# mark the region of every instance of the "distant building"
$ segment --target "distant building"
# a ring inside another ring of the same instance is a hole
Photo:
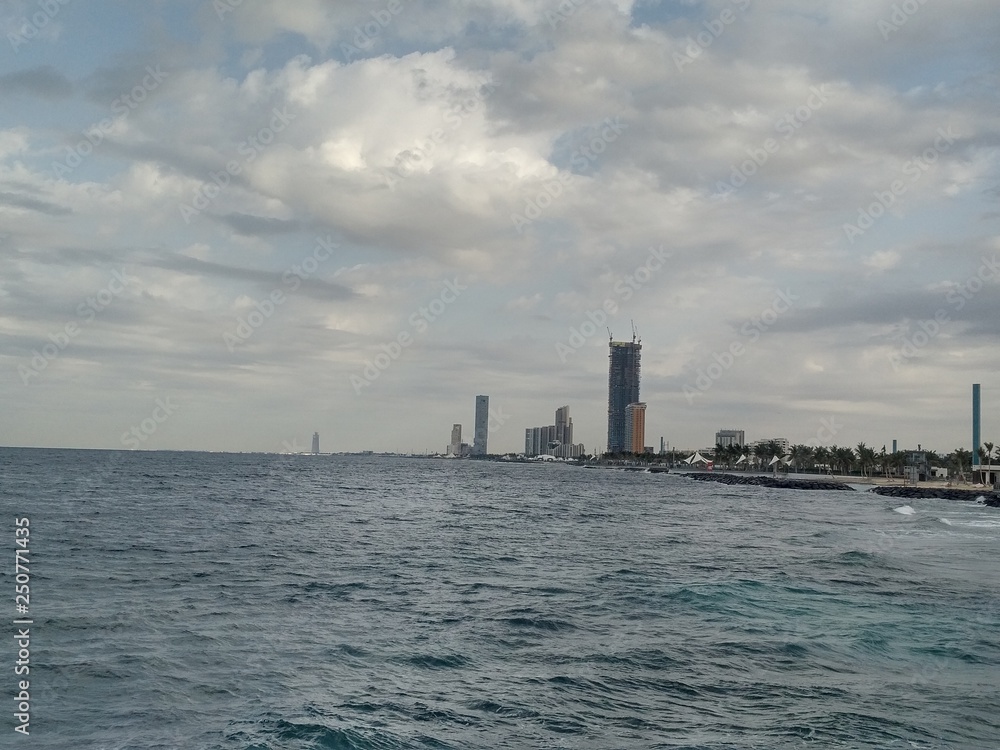
[[[320,451],[320,446],[319,433],[315,431],[312,438],[312,454],[318,455]]]
[[[561,444],[572,444],[573,440],[573,424],[572,419],[569,415],[569,405],[556,409],[555,416],[555,434],[554,439]]]
[[[644,441],[645,435],[645,418],[646,404],[641,402],[627,404],[625,412],[626,422],[626,441],[623,450],[627,452],[642,453],[645,449]]]
[[[612,453],[627,450],[626,444],[629,439],[629,426],[625,412],[629,404],[639,402],[641,344],[634,339],[632,342],[609,342],[608,434],[607,450]]]
[[[584,445],[573,445],[573,424],[572,419],[569,415],[569,406],[564,406],[557,409],[555,413],[555,424],[525,429],[525,455],[529,457],[544,455],[566,458],[574,458],[584,453]]]
[[[462,424],[453,424],[451,435],[451,439],[446,451],[446,454],[451,455],[461,455],[462,437]]]
[[[755,448],[770,443],[777,443],[783,455],[789,453],[790,445],[788,439],[784,438],[766,438],[754,442],[751,447]]]
[[[481,456],[487,455],[488,451],[489,396],[479,395],[476,399],[475,424],[472,455]]]
[[[904,477],[907,481],[916,482],[926,481],[931,477],[932,472],[926,451],[919,450],[915,451],[904,451],[904,460],[903,473]]]
[[[742,430],[733,430],[723,429],[716,433],[715,443],[724,447],[734,446],[745,446],[745,432]]]
[[[541,427],[542,434],[541,443],[542,453],[546,454],[550,453],[552,445],[555,440],[555,425],[550,425]]]

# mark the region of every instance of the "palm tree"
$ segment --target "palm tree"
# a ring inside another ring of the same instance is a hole
[[[814,451],[810,446],[800,444],[792,446],[790,452],[791,460],[796,473],[798,473],[800,465],[804,467],[808,466],[812,460],[814,455]]]
[[[991,477],[992,473],[992,455],[994,448],[994,444],[991,442],[983,442],[982,446],[985,452],[984,458],[987,460],[987,467],[988,477]]]
[[[862,477],[868,477],[868,469],[874,466],[876,457],[874,449],[868,447],[863,442],[858,444],[856,451],[861,470]]]
[[[826,466],[827,470],[831,470],[829,465],[831,460],[829,449],[823,446],[817,446],[813,451],[813,458],[815,466]]]
[[[971,467],[972,452],[961,448],[956,448],[949,457],[951,465],[955,467],[958,478],[964,481],[964,471],[966,466]]]
[[[734,446],[730,445],[723,445],[716,443],[715,458],[718,463],[724,463],[726,469],[731,469],[734,458]]]
[[[906,454],[900,450],[889,454],[886,460],[887,466],[887,471],[890,467],[892,470],[892,475],[894,476],[901,472],[902,469],[906,462]]]
[[[839,452],[841,449],[834,443],[828,450],[830,468],[832,473],[837,473],[839,468],[839,463],[840,459]]]
[[[741,454],[741,449],[739,445],[732,444],[727,447],[728,463],[730,469],[735,468],[735,463],[739,458]]]
[[[758,457],[763,468],[770,464],[774,457],[782,455],[782,449],[780,444],[776,441],[772,440],[760,445],[758,445],[755,452]],[[775,472],[777,471],[777,467],[775,467]]]
[[[848,447],[841,448],[834,446],[833,453],[836,462],[842,470],[844,474],[850,474],[856,461],[854,451]]]

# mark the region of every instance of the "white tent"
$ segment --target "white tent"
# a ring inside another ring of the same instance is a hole
[[[707,464],[711,462],[699,453],[701,452],[697,452],[684,461],[689,465],[697,463],[703,463]]]

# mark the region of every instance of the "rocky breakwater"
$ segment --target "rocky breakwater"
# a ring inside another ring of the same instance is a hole
[[[803,490],[843,490],[854,491],[852,487],[840,482],[813,480],[788,479],[761,475],[747,475],[706,472],[699,473],[686,473],[682,475],[695,481],[708,481],[731,485],[744,485]]]
[[[986,505],[1000,508],[1000,493],[992,490],[980,489],[933,488],[909,486],[878,486],[869,491],[875,494],[897,498],[912,499],[932,499],[936,498],[963,501],[974,501],[983,496]]]

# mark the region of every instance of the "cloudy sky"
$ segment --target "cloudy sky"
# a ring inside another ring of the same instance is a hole
[[[569,403],[579,439],[592,451],[606,442],[607,338],[631,339],[633,319],[642,341],[648,444],[705,447],[719,428],[743,428],[750,440],[781,435],[795,442],[969,448],[971,383],[984,384],[984,438],[1000,442],[1000,164],[1000,18],[994,0],[451,0],[138,2],[4,0],[0,16],[0,445],[274,451],[308,446],[313,431],[321,432],[324,450],[444,450],[454,421],[472,431],[475,395],[489,394],[494,414],[490,452],[521,449],[525,427],[551,423],[555,408]]]

